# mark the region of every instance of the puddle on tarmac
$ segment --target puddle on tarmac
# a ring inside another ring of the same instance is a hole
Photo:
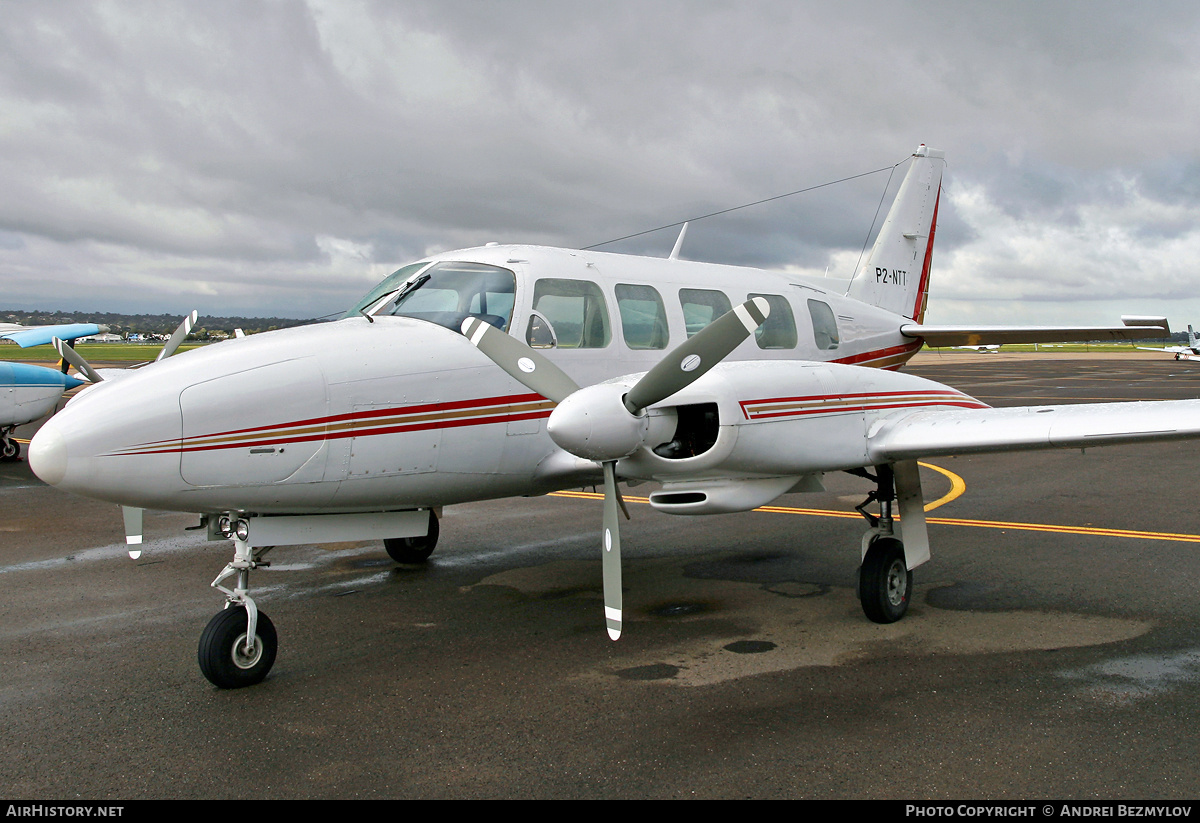
[[[934,608],[925,601],[931,586],[918,586],[907,618],[891,625],[878,625],[865,620],[853,589],[800,582],[738,582],[685,576],[683,568],[697,560],[691,557],[626,561],[624,577],[624,636],[635,636],[641,624],[656,622],[674,624],[677,639],[660,648],[640,650],[634,642],[626,645],[617,664],[599,674],[689,687],[810,666],[836,666],[879,654],[924,655],[965,655],[1057,649],[1113,643],[1146,634],[1152,622],[1064,613],[1033,612],[957,611]],[[552,597],[567,590],[600,604],[601,579],[599,561],[562,561],[499,573],[476,584],[511,587],[531,597]],[[1144,684],[1130,672],[1152,670],[1131,664],[1128,670],[1095,675]],[[1200,656],[1176,665],[1178,670],[1200,671]],[[597,633],[603,629],[597,616]]]

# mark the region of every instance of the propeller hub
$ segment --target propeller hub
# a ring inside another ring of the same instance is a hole
[[[604,383],[580,389],[566,398],[554,409],[547,423],[547,430],[552,440],[566,451],[579,457],[600,462],[617,460],[632,454],[641,446],[648,431],[648,417],[644,414],[637,416],[630,413],[622,400],[628,387],[615,383]]]

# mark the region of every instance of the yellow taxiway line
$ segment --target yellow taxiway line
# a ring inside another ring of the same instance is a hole
[[[1052,533],[1200,543],[1200,535],[1155,532],[1095,527],[962,519],[958,518],[928,517],[926,523],[933,524],[1021,531],[1031,531]],[[768,513],[856,519],[862,519],[858,513],[832,510],[775,506],[763,506],[753,511]],[[951,481],[951,490],[941,498],[925,505],[925,511],[931,511],[957,498],[965,492],[966,486],[962,478],[946,469],[926,463],[919,463],[924,467],[942,474]],[[578,491],[564,491],[551,494],[555,496],[582,499],[603,499],[603,494]],[[648,497],[623,496],[627,502],[648,503]]]
[[[926,522],[931,524],[1082,535],[1115,537],[1200,543],[1200,535],[1154,532],[1094,527],[960,519],[955,518],[929,517]],[[924,506],[925,511],[929,512],[961,496],[966,491],[965,483],[960,476],[939,466],[921,462],[920,466],[941,473],[950,480],[951,488],[946,495]],[[763,506],[753,511],[769,513],[856,519],[862,518],[857,512],[846,512],[831,510],[773,506]],[[579,491],[552,492],[550,496],[584,499],[603,499],[603,494]],[[648,504],[649,498],[623,495],[624,501]],[[29,440],[13,438],[18,442],[27,444]]]

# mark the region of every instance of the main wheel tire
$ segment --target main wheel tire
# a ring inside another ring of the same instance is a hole
[[[429,515],[429,528],[426,536],[406,538],[389,538],[384,540],[385,549],[390,557],[398,563],[411,564],[424,563],[430,556],[436,547],[440,530],[437,517],[431,509]]]
[[[20,444],[12,440],[5,440],[0,448],[0,460],[7,462],[12,462],[18,460],[20,456]]]
[[[859,595],[864,613],[873,622],[884,624],[892,623],[901,619],[907,611],[912,591],[912,572],[906,568],[903,544],[894,538],[879,538],[871,544],[860,570]]]
[[[198,662],[204,676],[215,686],[225,689],[241,688],[259,683],[264,679],[274,663],[277,650],[277,633],[271,621],[263,612],[258,611],[254,653],[246,656],[244,649],[248,623],[248,617],[244,605],[226,609],[214,616],[202,633],[198,649]]]

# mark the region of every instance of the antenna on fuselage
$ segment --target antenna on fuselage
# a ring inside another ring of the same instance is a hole
[[[688,229],[689,222],[684,222],[679,235],[668,259],[674,260],[678,259],[681,248]]]

